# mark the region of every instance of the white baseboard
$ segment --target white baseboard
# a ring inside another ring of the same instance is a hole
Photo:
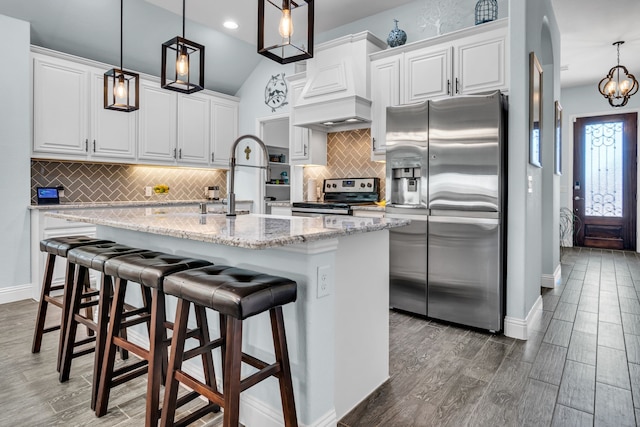
[[[530,327],[538,322],[542,313],[543,303],[540,295],[524,320],[522,319],[506,316],[504,322],[504,335],[521,340],[528,340],[528,333],[532,328]]]
[[[541,280],[541,286],[547,288],[555,288],[561,284],[561,264],[558,264],[555,269],[553,274],[543,274]]]
[[[0,288],[0,304],[4,304],[24,300],[32,298],[32,286],[29,282],[29,284]]]

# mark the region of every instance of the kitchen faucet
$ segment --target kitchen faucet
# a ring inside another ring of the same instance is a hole
[[[261,148],[263,150],[265,162],[265,166],[240,165],[238,166],[255,167],[267,170],[267,181],[269,180],[270,170],[268,166],[269,162],[268,157],[268,152],[265,144],[261,139],[254,135],[246,134],[237,138],[232,145],[231,150],[230,160],[229,183],[228,206],[229,206],[227,216],[236,216],[235,205],[235,195],[234,188],[235,184],[234,180],[236,161],[235,151],[240,141],[246,138],[254,140]]]

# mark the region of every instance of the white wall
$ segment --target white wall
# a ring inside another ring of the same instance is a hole
[[[511,0],[509,8],[510,30],[510,95],[508,165],[508,216],[506,313],[512,325],[520,325],[515,336],[526,337],[528,332],[525,320],[539,298],[542,272],[542,220],[543,204],[547,210],[550,204],[542,202],[546,198],[553,197],[553,187],[558,185],[556,180],[550,179],[544,187],[543,174],[552,173],[552,166],[541,169],[529,164],[528,136],[529,120],[528,94],[529,90],[529,52],[534,51],[546,66],[559,60],[560,36],[551,5],[550,0],[531,1],[521,0]],[[542,144],[542,153],[552,150],[553,140],[547,137],[547,132],[543,129]],[[553,107],[553,99],[544,100],[543,125]],[[533,192],[527,193],[528,176],[532,176]],[[554,99],[559,95],[559,85],[554,83]],[[548,163],[548,158],[543,157],[543,162]],[[560,68],[557,61],[554,68]],[[544,30],[548,34],[543,37]]]
[[[29,212],[27,208],[30,204],[30,116],[30,74],[29,59],[30,27],[28,23],[0,15],[0,39],[6,40],[3,54],[5,61],[0,69],[0,80],[2,87],[3,100],[0,104],[0,166],[1,173],[0,190],[4,201],[0,214],[0,233],[2,244],[0,248],[0,303],[30,298],[30,231]],[[5,59],[10,57],[10,63]]]
[[[294,64],[282,65],[266,58],[262,59],[235,95],[240,97],[239,114],[239,135],[249,134],[258,135],[259,131],[256,127],[256,120],[289,113],[290,109],[288,103],[272,112],[272,108],[265,103],[265,88],[272,76],[282,73],[288,76],[294,73]],[[257,200],[261,202],[264,196],[262,182],[263,172],[256,173],[256,169],[240,167],[236,170],[235,194],[237,200]],[[255,165],[260,163],[261,153],[256,143],[250,140],[239,143],[237,154],[238,164],[248,164]],[[247,145],[253,151],[249,161],[241,154]],[[258,207],[254,205],[254,212],[261,212]]]

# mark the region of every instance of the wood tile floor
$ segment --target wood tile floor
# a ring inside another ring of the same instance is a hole
[[[629,426],[640,425],[640,255],[632,252],[590,250],[566,249],[562,262],[562,287],[543,290],[543,315],[530,339],[523,341],[460,328],[392,311],[390,318],[390,380],[340,421],[340,427],[389,426]]]
[[[390,380],[339,422],[340,427],[407,426],[628,426],[640,424],[640,256],[632,252],[567,249],[562,263],[563,285],[555,289],[543,291],[544,309],[540,324],[527,342],[457,327],[392,311],[390,318]],[[55,367],[56,333],[45,335],[42,352],[34,356],[30,351],[36,305],[32,300],[0,305],[0,426],[139,426],[144,424],[145,381],[141,379],[119,387],[113,396],[108,414],[97,419],[89,408],[92,356],[74,359],[70,381],[58,383]],[[219,414],[196,425],[219,426],[221,422]]]

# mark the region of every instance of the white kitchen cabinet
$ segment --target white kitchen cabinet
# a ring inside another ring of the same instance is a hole
[[[146,162],[160,164],[174,164],[176,159],[177,139],[176,129],[177,123],[177,92],[162,89],[157,82],[140,79],[139,135],[138,159]]]
[[[238,127],[239,129],[238,116],[239,104],[235,101],[227,100],[220,98],[212,99],[211,112],[211,164],[220,167],[229,168],[231,146],[238,136]]]
[[[178,133],[177,144],[177,154],[176,159],[178,163],[188,163],[196,165],[208,165],[209,161],[210,145],[210,97],[197,93],[192,94],[179,94],[177,98],[178,102],[177,109],[177,129]]]
[[[362,210],[354,209],[353,210],[353,216],[356,217],[367,217],[380,218],[384,218],[385,216],[385,212],[376,210],[377,211],[370,210],[360,209]]]
[[[386,107],[400,104],[400,57],[392,57],[373,61],[371,65],[371,85],[372,111],[371,136],[372,134],[371,152],[373,161],[385,159],[386,121]]]
[[[293,125],[294,120],[290,120],[289,138],[290,154],[290,161],[291,165],[327,165],[326,152],[326,139],[327,133]],[[299,73],[287,78],[290,86],[290,98],[291,110],[293,111],[296,102],[300,97],[306,83],[305,73]]]
[[[104,108],[104,71],[94,69],[91,73],[91,89],[92,93],[91,102],[91,137],[89,141],[89,154],[92,159],[97,158],[132,160],[136,157],[137,138],[136,137],[137,113],[116,111]]]
[[[34,133],[33,156],[65,160],[128,161],[135,159],[136,140],[135,135],[137,116],[135,112],[125,113],[104,109],[103,92],[103,79],[104,71],[86,65],[63,59],[43,55],[33,54],[33,107]]]
[[[375,53],[370,56],[372,115],[372,124],[371,129],[372,145],[371,160],[384,160],[386,133],[386,106],[404,105],[447,96],[465,95],[495,90],[509,91],[507,67],[508,62],[507,29],[507,20],[504,19],[440,36]]]

